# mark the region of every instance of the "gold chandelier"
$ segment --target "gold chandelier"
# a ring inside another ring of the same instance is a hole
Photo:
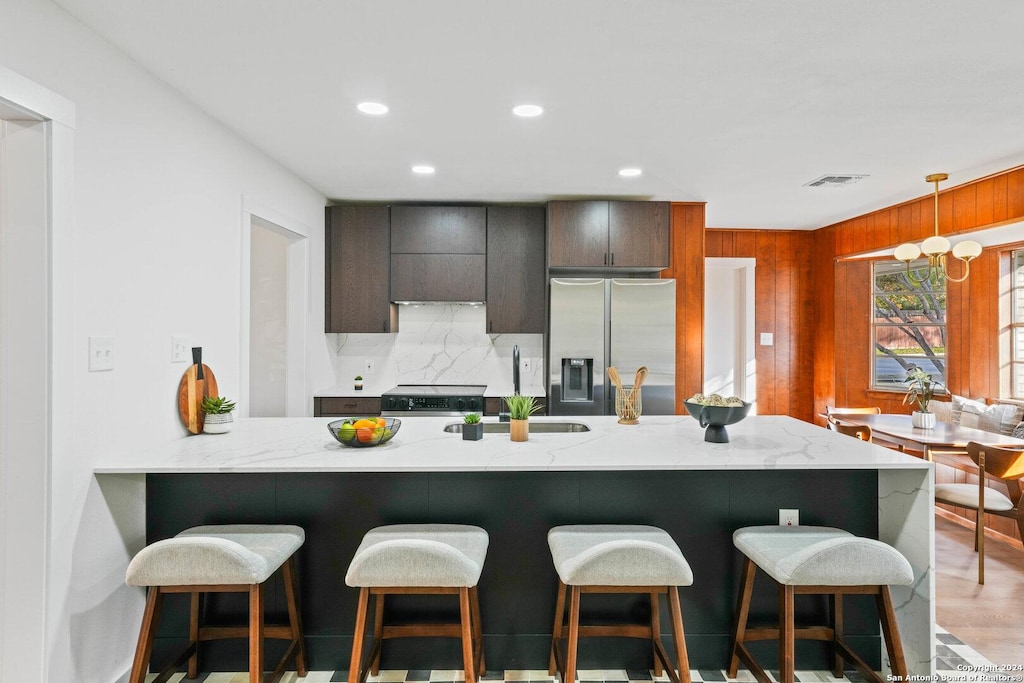
[[[952,247],[952,256],[963,263],[963,275],[958,278],[952,277],[947,270],[947,256],[950,252],[950,241],[939,235],[939,182],[949,179],[947,173],[939,173],[926,176],[925,180],[934,184],[934,235],[925,239],[920,247],[912,243],[902,244],[896,248],[893,255],[895,259],[906,263],[908,278],[919,284],[933,277],[942,277],[953,282],[963,282],[969,275],[970,261],[981,254],[983,248],[978,242],[971,240],[962,241]],[[911,262],[919,258],[922,253],[928,257],[928,269],[924,277],[919,279],[912,275]]]

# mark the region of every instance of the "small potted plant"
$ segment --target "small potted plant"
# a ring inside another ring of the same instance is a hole
[[[357,375],[354,379],[354,390],[363,390],[363,378],[361,375]]]
[[[205,415],[204,420],[203,432],[209,434],[221,434],[230,431],[233,420],[231,413],[235,407],[235,403],[224,397],[207,397],[202,398],[201,409]]]
[[[936,416],[928,410],[928,404],[932,400],[937,382],[933,381],[931,375],[915,365],[910,371],[904,381],[910,385],[903,399],[903,404],[914,403],[921,409],[912,412],[912,423],[915,428],[931,429],[936,426]]]
[[[508,408],[510,420],[510,436],[512,441],[528,441],[529,429],[528,417],[542,407],[536,403],[533,396],[523,396],[519,394],[514,394],[503,398]]]
[[[463,440],[478,440],[482,439],[483,433],[483,425],[480,414],[475,413],[469,413],[464,416],[464,422],[462,430],[462,436]]]

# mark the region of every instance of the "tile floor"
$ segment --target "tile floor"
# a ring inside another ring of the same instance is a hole
[[[957,679],[959,665],[989,665],[988,660],[944,630],[936,627],[937,681],[949,678]],[[459,670],[388,670],[368,678],[368,683],[450,683],[464,680],[463,672]],[[628,683],[650,681],[668,681],[668,677],[653,678],[650,671],[602,670],[582,670],[578,672],[579,683]],[[508,670],[503,672],[490,670],[483,681],[526,683],[558,683],[544,670]],[[753,675],[741,669],[737,678],[729,679],[722,670],[691,670],[692,683],[736,681],[740,683],[753,683]],[[284,676],[281,683],[328,683],[347,680],[347,671],[316,671],[301,679],[291,672]],[[859,683],[865,679],[856,672],[850,672],[842,679],[833,678],[829,672],[797,671],[796,678],[801,683],[829,683],[835,681],[847,681]],[[204,683],[248,683],[248,673],[206,673],[193,680]],[[170,683],[188,682],[183,673],[171,677]],[[774,679],[777,672],[770,672]],[[155,675],[146,679],[151,682]]]

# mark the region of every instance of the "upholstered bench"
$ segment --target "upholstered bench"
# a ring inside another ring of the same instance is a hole
[[[564,683],[574,683],[577,667],[579,637],[612,636],[650,639],[654,654],[654,672],[660,676],[663,666],[674,683],[690,683],[690,674],[677,587],[693,585],[692,571],[677,545],[668,533],[656,527],[636,525],[571,525],[552,528],[548,534],[549,546],[559,581],[548,673],[552,675],[558,670]],[[580,625],[580,603],[582,593],[637,593],[649,595],[651,610],[650,622],[642,625]],[[679,675],[674,671],[661,640],[659,609],[659,594],[667,595]],[[562,633],[567,629],[567,642],[564,660],[561,651]],[[567,587],[569,595],[568,625],[564,624]]]
[[[831,641],[834,649],[833,676],[843,677],[843,660],[848,660],[871,680],[881,683],[882,678],[845,644],[843,639],[842,598],[843,593],[870,594],[875,596],[892,674],[907,680],[907,671],[897,624],[888,585],[910,585],[914,578],[911,566],[904,556],[889,545],[876,540],[855,536],[843,530],[829,527],[772,525],[741,528],[733,533],[734,545],[745,557],[736,616],[736,628],[728,675],[735,679],[741,659],[760,683],[773,683],[746,645],[749,641],[779,639],[779,683],[794,683],[794,642],[796,638]],[[777,627],[752,629],[747,627],[747,623],[756,569],[761,569],[778,587],[780,612]],[[796,628],[794,624],[794,594],[828,594],[832,596],[831,624],[827,626]]]
[[[487,531],[475,526],[447,524],[400,524],[374,528],[365,534],[351,562],[345,580],[347,585],[360,588],[348,681],[354,683],[365,681],[367,673],[379,674],[382,644],[385,639],[404,637],[441,636],[462,638],[464,681],[474,683],[486,670],[483,652],[482,630],[477,586],[483,566],[489,541]],[[460,609],[460,624],[403,625],[384,625],[384,596],[397,594],[458,594]],[[365,662],[362,655],[370,595],[375,596],[374,640]]]
[[[195,678],[198,672],[199,642],[238,636],[240,631],[247,634],[249,641],[249,681],[259,683],[263,680],[264,638],[286,639],[291,643],[274,671],[273,680],[277,680],[293,658],[299,677],[306,676],[305,652],[298,603],[294,553],[304,544],[305,536],[302,528],[290,525],[241,525],[194,526],[172,538],[156,542],[141,550],[130,562],[126,575],[127,585],[150,587],[129,683],[143,683],[146,677],[163,596],[170,593],[190,593],[190,644],[179,657],[161,672],[156,681],[166,681],[178,666],[188,660],[188,677]],[[200,596],[210,592],[249,592],[249,617],[247,630],[229,626],[201,626],[200,621]],[[289,620],[289,626],[265,626],[264,621],[264,583],[282,567]]]

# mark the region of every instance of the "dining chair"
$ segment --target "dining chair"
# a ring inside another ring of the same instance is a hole
[[[967,445],[968,454],[978,467],[978,484],[963,483],[937,484],[935,488],[935,502],[948,504],[976,511],[975,549],[978,553],[978,584],[984,584],[984,513],[1014,519],[1024,539],[1024,506],[1021,501],[1024,490],[1021,481],[1024,477],[1024,451],[996,447],[970,441]],[[1006,486],[1008,496],[986,485],[986,477],[998,480]]]
[[[872,430],[870,426],[866,425],[859,425],[849,424],[836,420],[834,423],[834,430],[840,433],[860,439],[867,442],[872,442]],[[829,424],[833,424],[831,418]]]

